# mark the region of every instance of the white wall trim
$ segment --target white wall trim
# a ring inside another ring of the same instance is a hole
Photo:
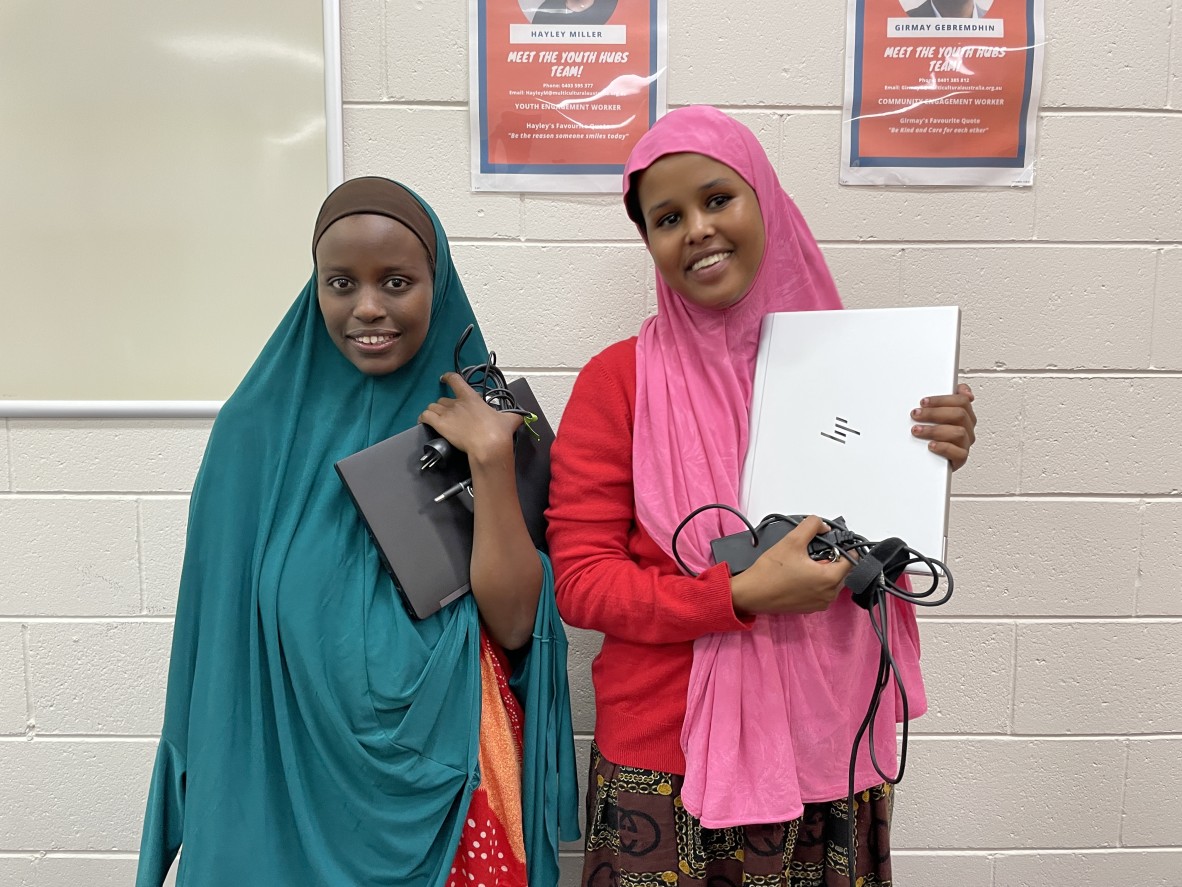
[[[165,419],[188,418],[211,418],[216,416],[222,405],[222,401],[197,401],[39,400],[0,400],[0,418],[18,419],[107,418]]]

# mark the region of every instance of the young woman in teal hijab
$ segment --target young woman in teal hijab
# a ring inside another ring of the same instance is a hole
[[[450,256],[446,235],[431,209],[407,189],[384,178],[349,180],[329,196],[320,212],[313,241],[314,274],[216,420],[192,496],[164,720],[142,840],[137,887],[159,887],[180,848],[178,887],[260,884],[270,887],[491,884],[551,887],[557,882],[557,842],[577,837],[577,796],[566,671],[566,642],[554,605],[550,561],[533,548],[516,501],[511,442],[519,417],[496,413],[451,372],[455,342],[474,317]],[[469,453],[477,495],[471,593],[422,622],[409,618],[334,469],[334,462],[422,421]],[[503,650],[522,648],[511,677]],[[484,343],[477,330],[467,345],[482,359]]]

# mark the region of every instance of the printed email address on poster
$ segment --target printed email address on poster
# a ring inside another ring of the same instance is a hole
[[[1004,38],[1004,21],[1000,19],[982,19],[958,18],[918,20],[914,18],[888,18],[887,23],[887,38],[975,37]]]
[[[510,24],[510,44],[571,44],[575,43],[616,44],[623,44],[627,42],[627,25],[569,26],[544,26],[525,24]]]

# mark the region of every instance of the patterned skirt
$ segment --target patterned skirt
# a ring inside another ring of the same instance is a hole
[[[849,823],[848,803],[845,799],[806,805],[802,817],[791,822],[708,830],[683,808],[680,794],[683,776],[611,764],[593,745],[587,800],[587,842],[582,881],[584,887],[833,887],[849,887],[847,842]],[[884,784],[858,794],[855,805],[856,855],[855,882],[858,887],[891,887],[889,834],[893,801],[892,786]]]

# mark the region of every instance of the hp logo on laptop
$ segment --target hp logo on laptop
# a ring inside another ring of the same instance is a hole
[[[835,417],[835,425],[833,433],[822,431],[821,435],[842,444],[847,443],[847,434],[860,435],[859,431],[850,426],[847,419],[840,417]]]

